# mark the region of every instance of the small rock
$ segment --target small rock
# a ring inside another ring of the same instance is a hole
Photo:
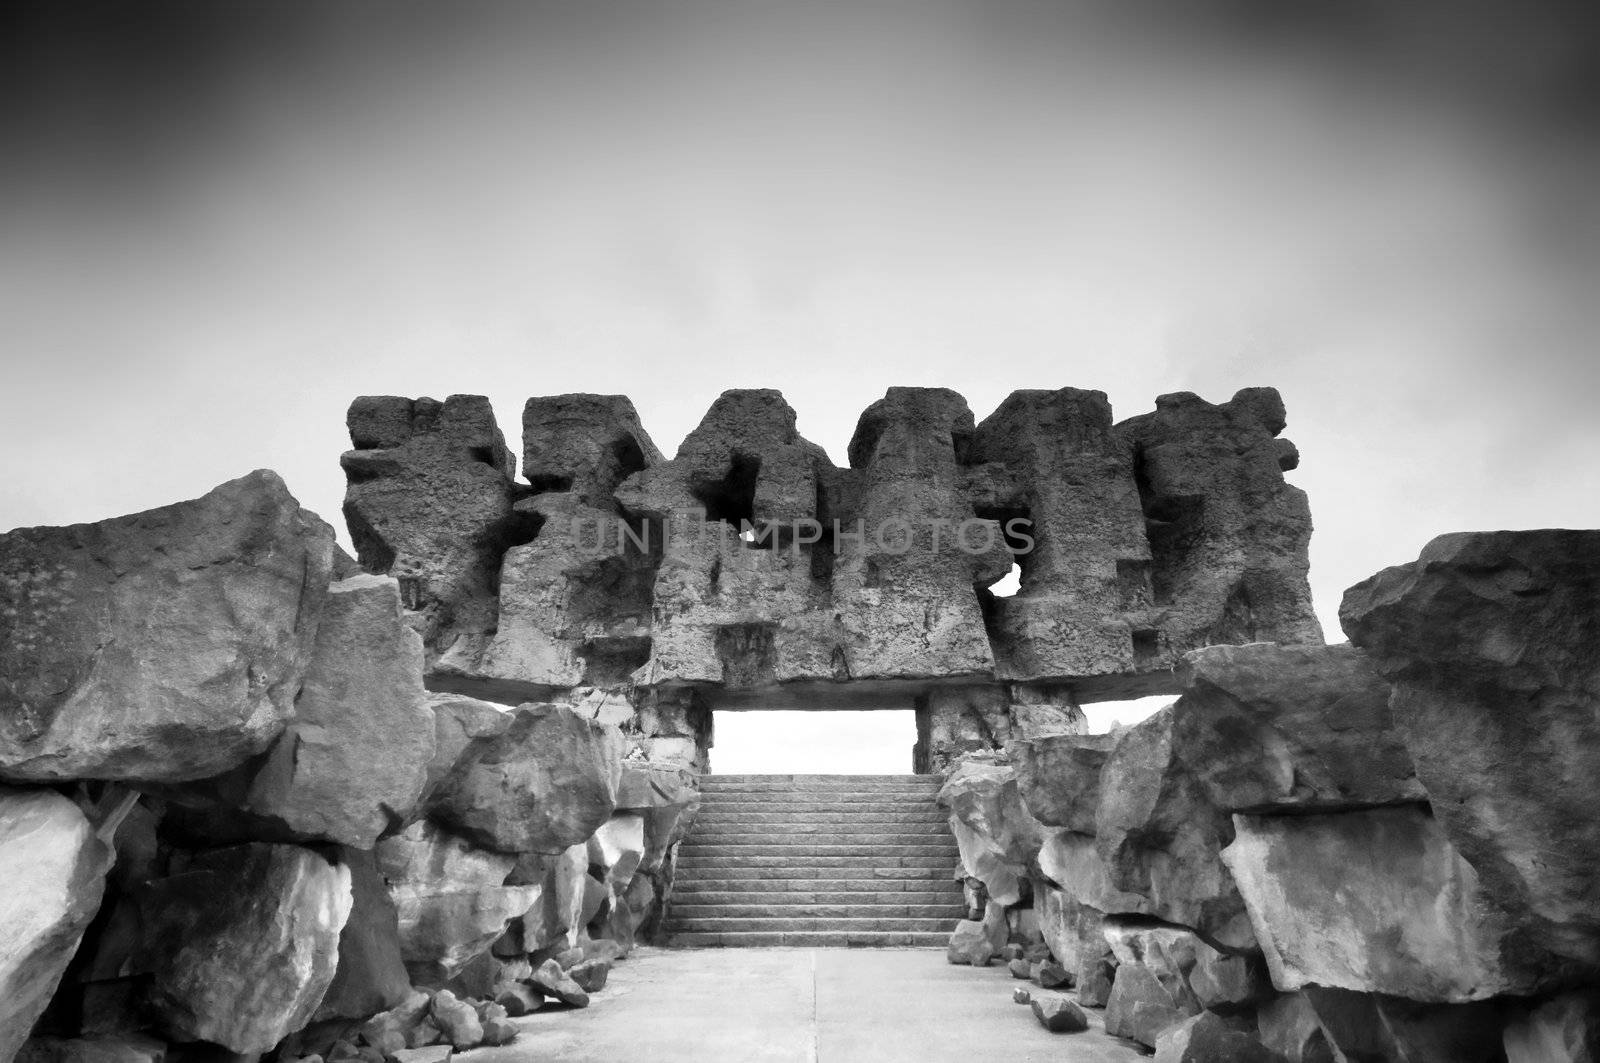
[[[455,1049],[462,1050],[473,1047],[482,1042],[484,1034],[482,1025],[474,1008],[469,1004],[460,1000],[451,991],[440,989],[434,997],[430,1010],[432,1019]]]
[[[507,1019],[488,1019],[483,1024],[484,1035],[482,1043],[487,1046],[499,1046],[511,1043],[516,1037],[519,1029]]]
[[[436,1044],[443,1038],[443,1034],[439,1026],[430,1018],[421,1020],[407,1032],[408,1048],[421,1048]]]
[[[604,989],[612,964],[610,960],[595,959],[585,961],[574,966],[567,972],[570,978],[584,991],[591,993]]]
[[[389,1057],[391,1063],[450,1063],[454,1050],[448,1045],[436,1045],[398,1050]]]
[[[1017,957],[1011,959],[1008,963],[1008,969],[1013,978],[1023,980],[1030,979],[1032,972],[1032,966],[1025,958]]]
[[[1024,987],[1018,987],[1013,990],[1012,999],[1014,1003],[1021,1004],[1029,1004],[1033,998],[1030,990]]]
[[[1032,965],[1028,976],[1044,988],[1061,988],[1070,987],[1073,981],[1072,977],[1062,965],[1053,960],[1044,960]]]
[[[1072,1032],[1079,1032],[1088,1029],[1088,1019],[1081,1008],[1065,996],[1060,994],[1045,994],[1032,1000],[1032,1009],[1040,1024],[1053,1033]]]
[[[1081,1006],[1100,1008],[1106,1007],[1110,997],[1115,969],[1112,963],[1102,958],[1085,961],[1081,966],[1077,980],[1077,1001]]]
[[[1052,954],[1048,945],[1042,942],[1028,946],[1022,955],[1030,964],[1050,959]]]
[[[1010,962],[1023,958],[1025,951],[1020,944],[1011,943],[1004,946],[1000,951],[1001,958],[1009,963]]]
[[[399,1017],[393,1012],[384,1012],[372,1017],[361,1028],[360,1037],[368,1045],[387,1055],[407,1047],[406,1031]]]
[[[584,961],[585,957],[584,950],[580,947],[574,947],[558,952],[554,958],[563,970],[569,970],[574,966]]]
[[[532,988],[546,996],[553,997],[573,1007],[586,1007],[589,1002],[589,995],[571,978],[562,969],[556,959],[547,960],[536,969],[529,981]]]
[[[495,1003],[503,1008],[509,1017],[521,1017],[537,1011],[543,1004],[543,997],[536,991],[525,983],[500,983],[495,988]]]
[[[947,950],[947,961],[952,964],[969,964],[976,967],[987,966],[995,953],[981,921],[963,920],[958,924],[951,937]]]
[[[356,1045],[348,1040],[342,1038],[335,1041],[329,1048],[327,1052],[327,1063],[352,1063],[360,1059],[360,1053]]]

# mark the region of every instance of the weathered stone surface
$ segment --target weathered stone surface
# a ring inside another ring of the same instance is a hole
[[[605,987],[612,967],[612,961],[601,959],[585,960],[574,965],[567,972],[572,981],[586,992],[591,994],[597,992]]]
[[[989,585],[1008,573],[1013,559],[997,521],[977,516],[965,491],[960,466],[975,427],[972,414],[961,396],[945,389],[896,387],[862,413],[849,446],[850,474],[841,477],[830,504],[844,528],[863,530],[865,540],[838,553],[833,562],[833,605],[844,632],[842,673],[853,678],[918,678],[928,676],[994,675],[995,663],[975,587]]]
[[[430,1016],[446,1039],[458,1051],[476,1046],[484,1040],[484,1029],[476,1012],[471,1005],[460,1000],[449,989],[441,989],[433,996],[429,1010]]]
[[[313,655],[296,707],[296,716],[257,770],[244,802],[247,811],[280,820],[297,833],[338,842],[356,849],[370,849],[381,833],[409,815],[421,795],[428,763],[435,750],[435,722],[424,701],[421,640],[403,623],[397,581],[387,577],[360,575],[332,584],[327,595]]]
[[[1241,1011],[1273,994],[1260,955],[1224,955],[1204,942],[1194,932],[1184,928],[1149,924],[1148,920],[1107,917],[1101,930],[1121,969],[1141,966],[1149,969],[1170,996],[1186,1010]]]
[[[1304,991],[1336,1056],[1350,1063],[1385,1063],[1394,1059],[1411,1063],[1497,1063],[1504,1058],[1500,1034],[1502,1019],[1498,1005],[1492,1002],[1461,1004],[1431,1004],[1333,988],[1309,987]]]
[[[1103,931],[1104,914],[1099,910],[1080,903],[1067,893],[1045,881],[1035,881],[1033,888],[1033,897],[1041,931],[1051,953],[1062,966],[1073,975],[1074,981],[1082,987],[1095,964],[1111,956]]]
[[[1087,726],[1084,715],[1067,689],[1051,685],[1034,687],[996,683],[967,683],[931,688],[914,699],[919,738],[913,752],[914,771],[925,774],[947,774],[965,755],[1013,748],[1014,744],[1049,735],[1079,733]]]
[[[541,884],[540,901],[523,916],[523,931],[525,951],[532,953],[556,947],[575,948],[587,921],[585,916],[588,858],[587,847],[586,843],[572,846],[560,854],[542,859],[535,880]]]
[[[1514,1012],[1505,1026],[1503,1037],[1507,1063],[1594,1063],[1600,1059],[1600,999],[1592,988],[1567,993]]]
[[[523,705],[512,712],[505,732],[471,742],[431,800],[431,816],[479,845],[509,853],[532,852],[556,853],[587,838],[613,814],[620,777],[624,742],[618,728],[588,720],[560,705]]]
[[[544,996],[556,999],[567,1005],[579,1008],[586,1007],[589,1003],[589,995],[553,960],[547,960],[535,969],[528,981],[533,988]]]
[[[1176,742],[1183,761],[1190,766],[1213,805],[1230,812],[1326,811],[1420,801],[1427,798],[1388,709],[1389,687],[1361,651],[1352,646],[1282,646],[1260,643],[1243,646],[1213,646],[1187,654],[1176,670],[1185,688],[1173,709]]]
[[[427,766],[424,794],[426,804],[455,770],[458,763],[474,744],[499,738],[510,726],[512,718],[508,706],[450,693],[429,693],[426,704],[434,716],[434,752]]]
[[[24,790],[0,786],[0,1061],[10,1063],[51,998],[101,902],[105,874],[113,858],[112,849],[98,838],[86,817],[73,802],[50,790]]]
[[[1284,1057],[1263,1045],[1256,1037],[1231,1027],[1218,1015],[1208,1012],[1192,1017],[1168,1029],[1156,1039],[1155,1063],[1285,1063]]]
[[[372,853],[344,848],[339,859],[350,871],[352,902],[350,913],[340,934],[334,977],[312,1020],[316,1022],[335,1019],[364,1019],[393,1007],[407,999],[411,987],[401,954],[397,909]]]
[[[1174,664],[1187,651],[1210,645],[1269,641],[1285,644],[1320,644],[1324,638],[1312,606],[1307,577],[1311,521],[1305,492],[1284,482],[1283,473],[1299,464],[1294,446],[1277,437],[1286,423],[1282,400],[1273,388],[1247,388],[1219,406],[1186,392],[1158,396],[1155,411],[1117,424],[1117,432],[1131,443],[1152,557],[1150,574],[1151,609],[1147,620],[1128,618],[1150,649],[1145,658],[1154,666]]]
[[[1036,858],[1040,842],[1039,827],[1023,806],[1012,766],[974,759],[963,761],[939,790],[938,803],[949,810],[951,829],[957,841],[965,874],[982,880],[992,899],[1004,905],[1019,903],[1021,886]]]
[[[1309,999],[1303,992],[1281,995],[1260,1005],[1257,1011],[1257,1024],[1261,1043],[1277,1052],[1291,1063],[1335,1063],[1336,1058]]]
[[[1104,1020],[1106,1032],[1113,1036],[1126,1037],[1153,1048],[1162,1033],[1200,1010],[1198,1004],[1187,994],[1173,995],[1150,968],[1135,964],[1118,968],[1107,1000]]]
[[[1385,570],[1346,592],[1340,615],[1346,632],[1395,686],[1390,708],[1449,839],[1476,870],[1487,893],[1514,915],[1537,944],[1582,965],[1591,979],[1600,965],[1600,811],[1594,802],[1593,781],[1600,773],[1600,548],[1600,531],[1527,531],[1447,535],[1432,541],[1414,563]]]
[[[986,600],[1002,677],[1027,680],[1126,673],[1145,665],[1145,631],[1136,635],[1127,618],[1150,610],[1150,555],[1130,444],[1112,428],[1111,408],[1103,392],[1065,388],[1057,391],[1014,391],[975,431],[969,461],[1004,468],[1004,477],[980,466],[973,479],[984,486],[976,493],[980,514],[1005,521],[1026,520],[1009,539],[1018,550],[1022,584],[1015,596]]]
[[[1221,858],[1221,850],[1232,838],[1232,826],[1226,814],[1213,806],[1177,754],[1173,730],[1173,710],[1170,705],[1123,733],[1102,769],[1095,849],[1106,865],[1112,888],[1146,898],[1145,912],[1167,921],[1191,927],[1221,948],[1239,950],[1253,948],[1254,938],[1239,892]],[[1116,909],[1096,903],[1103,911]]]
[[[1042,824],[1065,828],[1091,836],[1096,830],[1096,816],[1100,798],[1100,774],[1117,738],[1109,734],[1058,734],[1020,741],[1011,747],[1015,760],[1015,772],[1020,794],[1029,813]]]
[[[622,395],[566,394],[528,398],[523,411],[523,475],[538,493],[570,493],[587,505],[609,509],[616,489],[628,476],[663,462],[663,457],[643,427],[631,400]]]
[[[735,390],[722,393],[671,461],[655,465],[625,481],[615,494],[628,515],[649,521],[665,538],[653,589],[652,641],[648,667],[639,678],[650,683],[681,681],[720,682],[734,689],[802,679],[833,679],[847,665],[829,600],[829,558],[819,535],[796,535],[795,522],[819,522],[819,496],[832,466],[823,449],[799,436],[794,412],[775,390]],[[754,528],[755,541],[740,541],[745,526]]]
[[[1080,1007],[1065,995],[1054,993],[1040,993],[1031,998],[1032,1012],[1043,1027],[1053,1033],[1080,1032],[1088,1029],[1088,1019]]]
[[[353,449],[340,457],[348,482],[343,511],[363,569],[398,578],[405,606],[418,612],[431,668],[448,671],[472,667],[496,621],[496,586],[493,578],[505,549],[531,530],[513,514],[512,459],[486,397],[457,395],[443,401],[371,395],[354,400],[346,417]]]
[[[1040,872],[1062,892],[1070,903],[1114,914],[1150,914],[1154,909],[1154,901],[1145,895],[1119,890],[1112,882],[1110,869],[1100,853],[1093,837],[1069,831],[1055,831],[1046,834],[1038,856]]]
[[[16,1057],[17,1063],[164,1063],[167,1056],[167,1045],[159,1040],[136,1033],[77,1038],[37,1037],[28,1041]]]
[[[1287,992],[1309,984],[1399,996],[1436,1003],[1482,1000],[1501,993],[1532,993],[1557,972],[1517,939],[1511,923],[1480,887],[1476,872],[1448,842],[1442,829],[1423,806],[1402,806],[1350,812],[1286,817],[1235,816],[1238,837],[1223,855],[1243,893],[1276,987]]]
[[[0,538],[0,778],[18,782],[92,778],[155,782],[195,780],[222,773],[266,749],[294,713],[294,700],[306,672],[332,564],[333,530],[300,507],[275,473],[259,471],[219,486],[202,498],[96,524],[15,530]]]
[[[504,885],[517,863],[514,856],[484,850],[426,820],[380,842],[375,852],[378,867],[388,879],[396,907],[402,959],[414,984],[440,986],[485,951],[505,932],[507,925],[541,903],[541,885]]]
[[[996,950],[981,921],[964,919],[959,922],[952,933],[951,939],[947,947],[947,961],[952,964],[978,966],[987,966],[996,954]]]
[[[340,934],[352,907],[350,871],[303,847],[260,843],[194,853],[175,866],[173,875],[150,883],[138,898],[144,935],[137,961],[149,978],[149,1007],[172,1040],[206,1040],[239,1052],[264,1052],[309,1021],[334,978]]]
[[[500,572],[498,625],[492,639],[472,671],[473,676],[532,692],[544,687],[623,683],[650,658],[653,590],[661,548],[653,529],[639,522],[627,525],[612,504],[593,504],[570,492],[542,494],[517,502],[516,514],[539,529],[532,541],[506,550]]]

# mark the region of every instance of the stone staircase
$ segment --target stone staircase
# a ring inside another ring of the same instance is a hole
[[[965,916],[963,892],[953,877],[959,856],[944,813],[936,804],[938,777],[903,775],[709,775],[702,777],[702,807],[688,837],[680,844],[668,928],[670,945],[684,947],[725,946],[945,946],[957,921]]]

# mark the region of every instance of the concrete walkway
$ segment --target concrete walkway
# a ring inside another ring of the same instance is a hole
[[[467,1052],[469,1063],[615,1063],[631,1060],[647,1063],[968,1063],[992,1059],[1014,1063],[1120,1063],[1145,1058],[1132,1044],[1105,1036],[1098,1012],[1090,1011],[1092,1030],[1078,1034],[1050,1034],[1036,1022],[1030,1007],[1011,1002],[1013,988],[1030,983],[1014,980],[1002,965],[979,969],[948,965],[941,949],[664,949],[643,948],[613,969],[609,983],[584,1010],[548,1009],[516,1021],[522,1033],[513,1045]]]

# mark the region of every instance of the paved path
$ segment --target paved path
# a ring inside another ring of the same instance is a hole
[[[1081,1034],[1050,1034],[1037,1023],[1029,1007],[1011,1002],[1013,987],[1029,984],[1012,979],[1003,966],[978,969],[948,965],[941,949],[645,949],[614,967],[609,983],[584,1010],[549,1009],[516,1021],[522,1032],[514,1045],[465,1053],[462,1063],[616,1063],[633,1059],[642,1063],[959,1063],[998,1059],[1011,1063],[1121,1063],[1146,1058],[1129,1043],[1105,1036],[1098,1012],[1090,1012],[1093,1029]]]

